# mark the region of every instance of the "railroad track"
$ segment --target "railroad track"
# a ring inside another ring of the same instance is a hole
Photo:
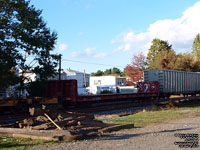
[[[92,113],[99,112],[116,110],[128,108],[148,106],[152,105],[163,106],[168,105],[174,103],[174,105],[193,105],[194,103],[197,104],[197,103],[200,104],[200,96],[192,96],[188,97],[176,97],[164,99],[152,99],[134,100],[130,100],[114,102],[111,102],[97,103],[85,105],[83,108],[77,108],[69,109],[69,111],[75,111],[79,112]]]
[[[94,113],[110,111],[125,109],[134,108],[146,108],[153,105],[156,105],[160,107],[166,107],[164,106],[171,104],[169,103],[173,103],[178,106],[185,105],[189,105],[200,104],[200,96],[191,96],[189,97],[177,97],[166,99],[152,99],[132,100],[127,100],[125,101],[123,100],[115,102],[92,103],[85,105],[81,105],[84,107],[72,107],[66,110],[67,109],[62,109],[63,112],[68,111],[76,112],[89,113]],[[29,113],[27,111],[16,114],[18,113],[13,113],[13,109],[11,113],[7,112],[0,115],[0,123],[3,122],[10,120],[23,120],[23,118],[25,118],[29,117]],[[57,108],[56,107],[58,106],[54,106],[56,111]],[[61,111],[60,108],[59,111]]]

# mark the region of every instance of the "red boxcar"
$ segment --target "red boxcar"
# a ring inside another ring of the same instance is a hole
[[[49,80],[51,81],[47,81],[46,86],[46,97],[64,97],[68,100],[72,100],[74,101],[77,97],[77,80]]]
[[[147,82],[138,82],[137,87],[138,89],[138,93],[159,93],[159,85],[158,81],[151,81]]]

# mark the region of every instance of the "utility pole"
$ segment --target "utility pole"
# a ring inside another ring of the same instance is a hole
[[[61,80],[61,59],[62,55],[60,53],[59,58],[59,70],[58,68],[59,76],[59,80]]]
[[[84,86],[86,87],[87,86],[86,82],[86,78],[85,69],[84,70]]]

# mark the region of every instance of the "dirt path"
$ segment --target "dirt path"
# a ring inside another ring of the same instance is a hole
[[[102,137],[97,139],[87,140],[74,142],[51,144],[49,144],[41,146],[36,146],[29,149],[35,149],[40,150],[38,149],[47,150],[56,150],[54,149],[61,150],[173,150],[186,149],[184,148],[179,148],[178,145],[175,145],[174,142],[182,142],[185,140],[174,136],[176,134],[198,134],[200,137],[200,117],[197,117],[193,118],[187,118],[179,120],[175,120],[160,124],[143,128],[132,129],[130,130],[125,130],[111,134],[112,135]],[[200,147],[196,148],[191,148],[193,149],[198,149],[200,150]],[[198,140],[199,144],[200,146],[200,140]],[[190,148],[187,148],[187,150],[190,149]]]

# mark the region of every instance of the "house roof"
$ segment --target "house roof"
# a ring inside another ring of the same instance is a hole
[[[64,69],[63,71],[67,73],[73,73],[78,74],[76,73],[84,74],[84,72],[77,71],[69,69]],[[86,73],[85,73],[87,75],[91,75]]]
[[[117,76],[108,75],[106,76],[91,76],[91,78],[100,78],[111,77],[115,78],[126,79],[125,77],[121,77]]]

